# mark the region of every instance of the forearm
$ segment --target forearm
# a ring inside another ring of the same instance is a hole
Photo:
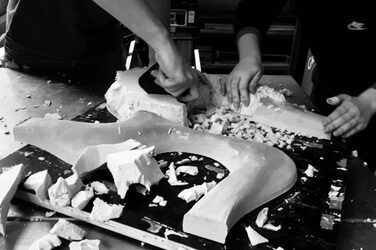
[[[258,34],[254,33],[241,33],[243,34],[238,37],[237,43],[239,55],[239,60],[242,60],[248,58],[252,58],[256,57],[260,59],[261,59],[261,54],[259,42],[259,38]]]
[[[173,46],[172,41],[169,37],[169,32],[154,13],[150,9],[148,5],[142,0],[92,0],[117,19],[133,32],[146,42],[156,51],[168,48]]]

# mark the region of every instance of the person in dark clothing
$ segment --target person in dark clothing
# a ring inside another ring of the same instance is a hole
[[[151,9],[149,3],[145,0],[115,0],[111,1],[103,0],[66,0],[62,1],[52,0],[37,0],[33,1],[19,0],[8,0],[5,41],[5,54],[4,63],[5,67],[31,72],[45,73],[58,71],[71,73],[80,79],[99,82],[105,81],[110,85],[115,79],[116,71],[125,69],[125,64],[121,32],[121,23],[123,24],[151,46],[155,52],[155,57],[160,67],[159,82],[171,95],[178,96],[190,88],[192,95],[185,96],[188,100],[197,96],[193,87],[197,81],[197,72],[193,71],[179,53],[167,30],[156,13]]]
[[[303,37],[311,50],[316,62],[316,68],[312,79],[314,84],[311,98],[326,117],[323,123],[325,131],[347,139],[352,147],[357,150],[361,158],[366,161],[373,171],[376,167],[372,148],[367,145],[374,143],[376,136],[376,113],[376,60],[376,19],[373,12],[372,2],[367,0],[353,1],[330,1],[318,0],[316,1],[295,1],[296,13],[301,22]],[[235,22],[236,40],[239,53],[239,62],[230,74],[226,84],[228,98],[237,108],[240,103],[249,106],[249,94],[261,77],[263,72],[260,48],[267,31],[273,20],[287,1],[283,0],[241,0],[237,8]]]

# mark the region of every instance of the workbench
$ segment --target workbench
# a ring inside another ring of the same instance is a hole
[[[343,170],[338,171],[336,162],[343,157],[342,152],[331,152],[334,146],[330,144],[323,148],[303,148],[285,152],[295,160],[298,168],[298,179],[296,185],[289,191],[266,205],[274,212],[274,219],[282,222],[282,230],[275,232],[270,232],[265,235],[273,244],[269,246],[259,246],[251,249],[272,249],[281,246],[288,250],[291,245],[296,249],[361,249],[371,249],[376,244],[376,240],[373,236],[375,228],[376,200],[374,194],[376,187],[374,177],[368,169],[363,166],[358,158],[349,158],[345,167],[349,171]],[[47,113],[58,113],[65,119],[92,122],[96,120],[103,122],[113,119],[104,109],[94,109],[105,102],[103,96],[92,93],[78,85],[65,82],[53,81],[47,78],[33,76],[14,71],[8,69],[0,68],[0,160],[0,165],[12,162],[12,153],[25,147],[22,143],[14,141],[12,134],[12,127],[30,117],[42,117]],[[7,229],[8,233],[6,237],[0,237],[0,249],[27,249],[33,241],[46,234],[59,218],[67,216],[56,214],[51,217],[45,217],[47,210],[14,198],[8,217]],[[156,249],[142,242],[69,218],[88,232],[88,238],[97,238],[102,240],[105,249]],[[339,216],[332,230],[325,230],[320,227],[320,219],[316,216],[331,213],[325,205],[325,197],[334,181],[345,191],[345,200],[342,211],[338,210],[333,213]],[[274,88],[286,88],[294,92],[289,101],[301,105],[305,105],[310,111],[314,108],[308,97],[292,77],[283,75],[273,76],[265,76],[262,80],[274,84]],[[318,176],[306,180],[301,178],[308,162],[319,170]],[[260,208],[247,215],[246,220],[254,220]],[[239,232],[238,237],[246,237],[245,232]],[[230,249],[237,249],[234,242]]]

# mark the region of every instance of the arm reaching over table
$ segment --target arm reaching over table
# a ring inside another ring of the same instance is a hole
[[[155,52],[156,59],[161,69],[157,76],[159,83],[167,91],[174,96],[179,96],[189,89],[189,93],[184,99],[184,101],[194,100],[198,95],[198,92],[193,89],[197,89],[198,79],[197,73],[191,68],[179,53],[175,44],[169,36],[169,32],[144,1],[136,0],[95,0],[93,1],[121,22],[137,35],[151,46]]]

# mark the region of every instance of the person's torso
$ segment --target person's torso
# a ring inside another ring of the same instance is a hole
[[[376,19],[372,2],[367,0],[353,1],[346,0],[342,1],[336,0],[330,1],[318,0],[309,2],[305,1],[297,1],[297,7],[298,15],[302,22],[304,34],[315,57],[319,70],[318,72],[324,83],[329,85],[336,92],[347,90],[349,94],[358,94],[372,84],[376,82],[376,75],[374,72],[376,68],[375,58],[376,54]]]
[[[122,49],[119,22],[102,9],[91,0],[11,0],[8,6],[7,27],[7,31],[8,45],[13,54],[17,56],[17,49],[27,50],[25,54],[35,54],[36,58],[40,55],[49,58],[74,63],[95,61],[99,64],[111,61],[116,64],[122,63]]]

